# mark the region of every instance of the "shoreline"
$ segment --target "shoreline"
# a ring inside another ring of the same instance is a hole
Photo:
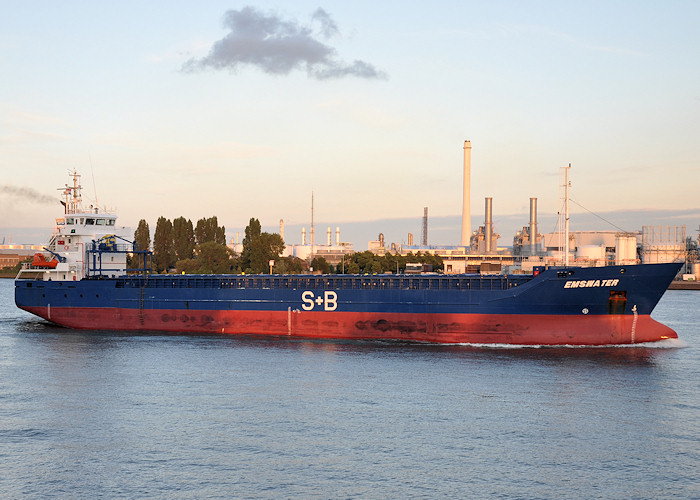
[[[700,290],[700,281],[677,281],[673,280],[667,289],[671,290]]]

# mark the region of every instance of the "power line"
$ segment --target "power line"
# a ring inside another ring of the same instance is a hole
[[[570,198],[570,201],[574,203],[581,208],[582,208],[591,214],[597,217],[607,223],[616,228],[622,232],[631,232],[621,228],[610,221],[595,213],[585,207],[574,200]]]

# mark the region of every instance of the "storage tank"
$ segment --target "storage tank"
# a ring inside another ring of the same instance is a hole
[[[620,234],[616,236],[615,245],[615,265],[628,265],[636,263],[637,257],[637,240],[636,236],[627,234]]]
[[[577,258],[586,260],[591,261],[600,262],[602,265],[605,261],[605,247],[597,245],[580,246],[577,251]]]

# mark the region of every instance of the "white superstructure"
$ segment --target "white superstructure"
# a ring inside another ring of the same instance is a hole
[[[126,273],[127,265],[127,254],[133,250],[132,244],[126,238],[129,233],[129,228],[116,226],[117,215],[106,210],[91,206],[86,210],[82,205],[80,175],[75,171],[71,173],[73,185],[60,188],[63,199],[60,203],[65,206],[63,216],[56,218],[54,230],[48,242],[43,248],[43,252],[35,254],[32,263],[24,265],[16,279],[26,279],[51,281],[76,281],[88,276],[100,275],[110,277],[120,276]]]

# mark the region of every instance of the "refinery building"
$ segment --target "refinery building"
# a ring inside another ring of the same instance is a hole
[[[440,246],[428,245],[427,236],[427,206],[424,210],[422,244],[414,246],[412,233],[408,235],[408,245],[391,245],[388,249],[381,234],[377,241],[369,241],[368,248],[375,253],[396,252],[402,254],[422,252],[438,255],[443,259],[445,273],[456,274],[468,272],[499,273],[506,269],[512,273],[531,273],[534,266],[555,265],[597,266],[671,262],[686,260],[685,276],[700,280],[700,264],[688,258],[686,246],[686,226],[644,226],[641,230],[633,232],[615,231],[568,231],[568,167],[562,167],[561,195],[567,211],[561,213],[557,232],[543,234],[538,230],[537,213],[537,198],[530,198],[529,223],[514,235],[511,246],[498,247],[500,237],[493,223],[493,201],[490,196],[484,199],[484,224],[475,229],[471,229],[471,141],[464,142],[462,228],[460,245],[453,246],[445,245]]]
[[[644,226],[640,231],[569,231],[568,196],[569,183],[568,176],[570,166],[560,168],[560,201],[565,208],[559,215],[558,232],[542,233],[538,226],[537,198],[529,197],[529,221],[506,244],[499,246],[500,235],[493,222],[493,197],[484,198],[483,224],[472,230],[471,224],[471,141],[465,141],[463,148],[463,197],[460,245],[428,245],[428,207],[424,208],[420,242],[415,245],[413,233],[408,233],[407,244],[387,243],[382,233],[374,240],[368,242],[366,249],[378,255],[389,253],[405,255],[421,252],[441,256],[446,274],[477,273],[532,273],[533,267],[569,265],[582,266],[629,265],[639,263],[660,263],[687,260],[683,274],[688,279],[700,280],[700,264],[690,257],[686,247],[686,226]],[[280,220],[279,232],[286,245],[283,256],[292,256],[308,261],[321,256],[332,266],[342,262],[344,257],[355,252],[353,243],[341,241],[340,227],[327,227],[324,238],[317,238],[315,232],[312,193],[310,230],[301,229],[301,244],[286,244],[284,220]],[[239,253],[242,249],[238,234],[230,246]]]

